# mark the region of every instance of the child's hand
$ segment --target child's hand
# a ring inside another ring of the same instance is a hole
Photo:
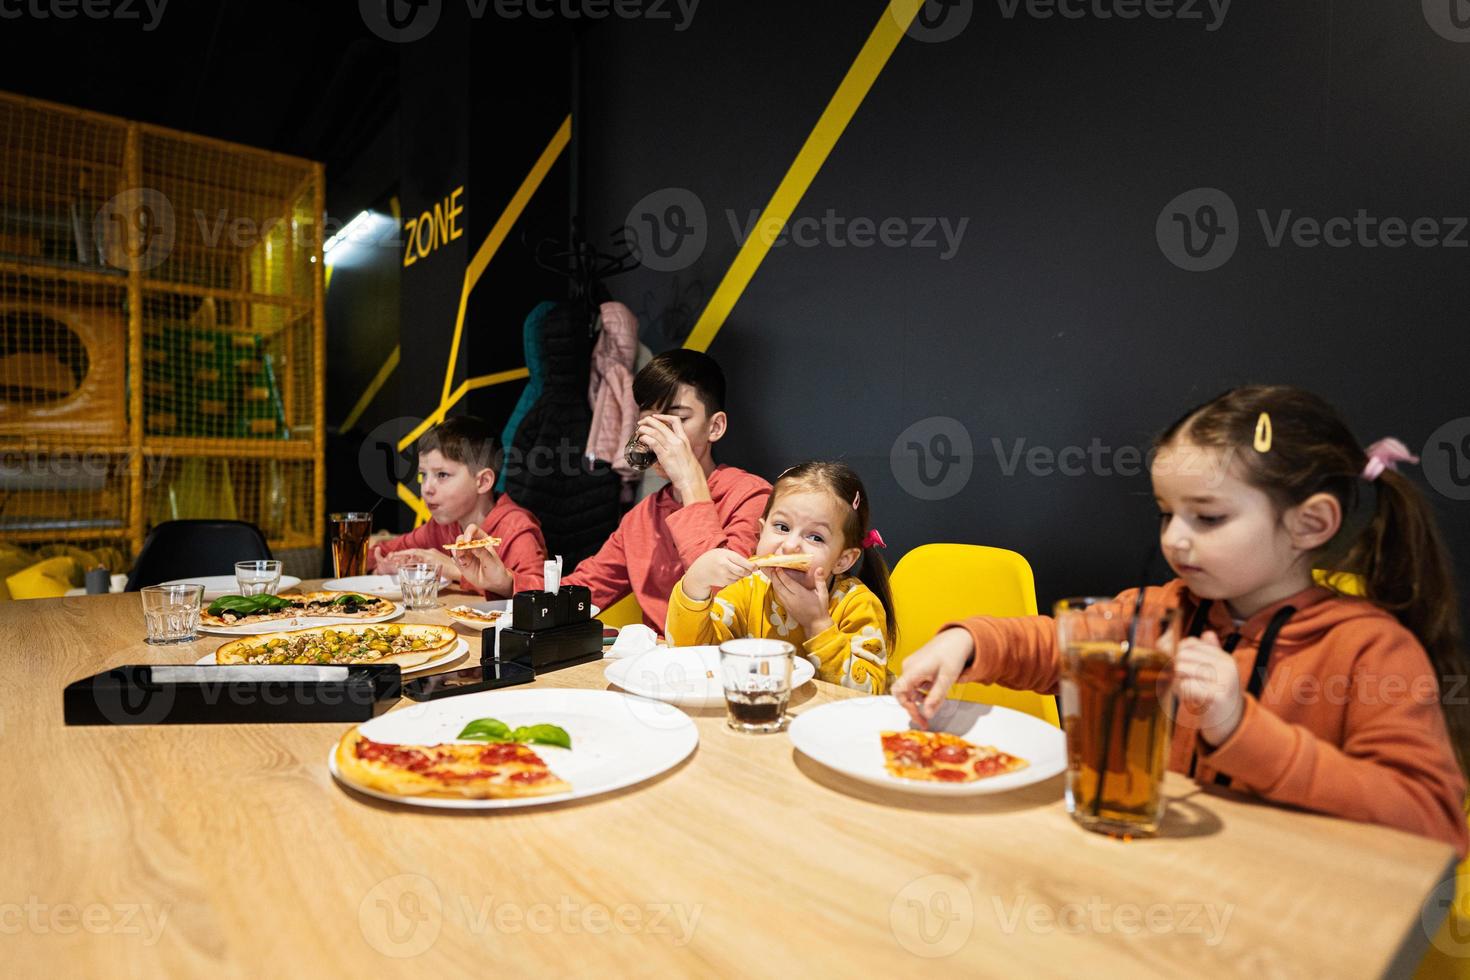
[[[714,549],[702,555],[691,564],[684,577],[682,587],[685,595],[694,602],[703,602],[709,599],[713,593],[728,586],[750,574],[754,569],[743,555],[728,549]]]
[[[940,706],[975,652],[973,637],[967,629],[951,628],[940,632],[902,662],[900,674],[890,693],[908,712],[914,723],[923,729],[928,729],[928,723]]]
[[[514,589],[514,578],[496,552],[494,546],[453,552],[453,561],[458,567],[464,583],[493,595],[510,596]],[[474,524],[469,524],[456,540],[456,544],[488,538],[488,534]]]
[[[636,431],[639,440],[656,455],[659,464],[686,504],[692,502],[690,498],[708,499],[707,481],[678,416],[662,415],[651,415],[638,420]]]
[[[1232,656],[1221,648],[1217,635],[1210,630],[1198,638],[1190,637],[1180,641],[1174,667],[1173,690],[1180,700],[1200,717],[1199,734],[1211,747],[1223,743],[1238,727],[1244,712],[1244,703],[1237,666]]]
[[[833,625],[829,612],[829,600],[826,569],[813,566],[808,573],[778,568],[770,569],[773,591],[783,607],[802,627],[805,634],[810,639]]]

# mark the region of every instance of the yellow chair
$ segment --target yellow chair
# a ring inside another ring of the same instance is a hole
[[[891,584],[899,632],[897,647],[889,667],[898,676],[904,658],[932,638],[945,623],[977,615],[1002,616],[1035,616],[1037,609],[1032,570],[1023,556],[1013,551],[985,546],[941,543],[920,546],[906,554],[892,571]],[[1054,697],[987,684],[967,683],[955,685],[948,694],[950,698],[998,705],[1030,714],[1054,725],[1060,725]]]
[[[1470,976],[1470,958],[1466,954],[1470,949],[1470,858],[1456,866],[1455,891],[1454,900],[1437,932],[1431,939],[1431,944],[1414,973],[1414,980],[1444,980],[1449,977],[1461,980]]]
[[[636,598],[636,594],[630,593],[599,613],[597,617],[606,627],[615,627],[620,628],[627,625],[643,622],[643,612]]]

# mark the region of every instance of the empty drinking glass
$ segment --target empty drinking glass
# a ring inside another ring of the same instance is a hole
[[[204,586],[200,584],[168,584],[143,587],[140,591],[147,633],[146,642],[159,645],[189,642],[195,639],[199,623]]]
[[[435,608],[438,604],[437,597],[440,584],[437,565],[422,562],[401,565],[398,572],[399,582],[406,608],[412,610]]]
[[[254,560],[235,563],[235,572],[240,595],[249,596],[264,593],[274,593],[278,590],[281,576],[282,563],[278,560]]]

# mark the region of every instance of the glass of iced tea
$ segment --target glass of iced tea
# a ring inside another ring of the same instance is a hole
[[[366,574],[368,543],[372,528],[372,514],[367,512],[340,512],[330,514],[332,557],[335,577],[342,578]]]
[[[784,641],[756,638],[726,640],[719,648],[721,677],[728,713],[727,724],[732,730],[751,733],[781,732],[787,722],[786,711],[790,698],[795,646]]]
[[[1164,814],[1163,777],[1168,761],[1172,730],[1170,704],[1177,610],[1163,602],[1162,590],[1148,590],[1160,593],[1156,599],[1145,592],[1144,602],[1098,597],[1065,599],[1054,606],[1062,658],[1061,701],[1068,756],[1066,805],[1074,820],[1087,829],[1122,837],[1143,837],[1155,835]]]

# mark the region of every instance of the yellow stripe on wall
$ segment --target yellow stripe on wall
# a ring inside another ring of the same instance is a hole
[[[922,6],[923,0],[891,0],[767,205],[756,228],[766,230],[749,235],[684,344],[687,348],[706,352],[766,256],[779,233],[783,229]]]

